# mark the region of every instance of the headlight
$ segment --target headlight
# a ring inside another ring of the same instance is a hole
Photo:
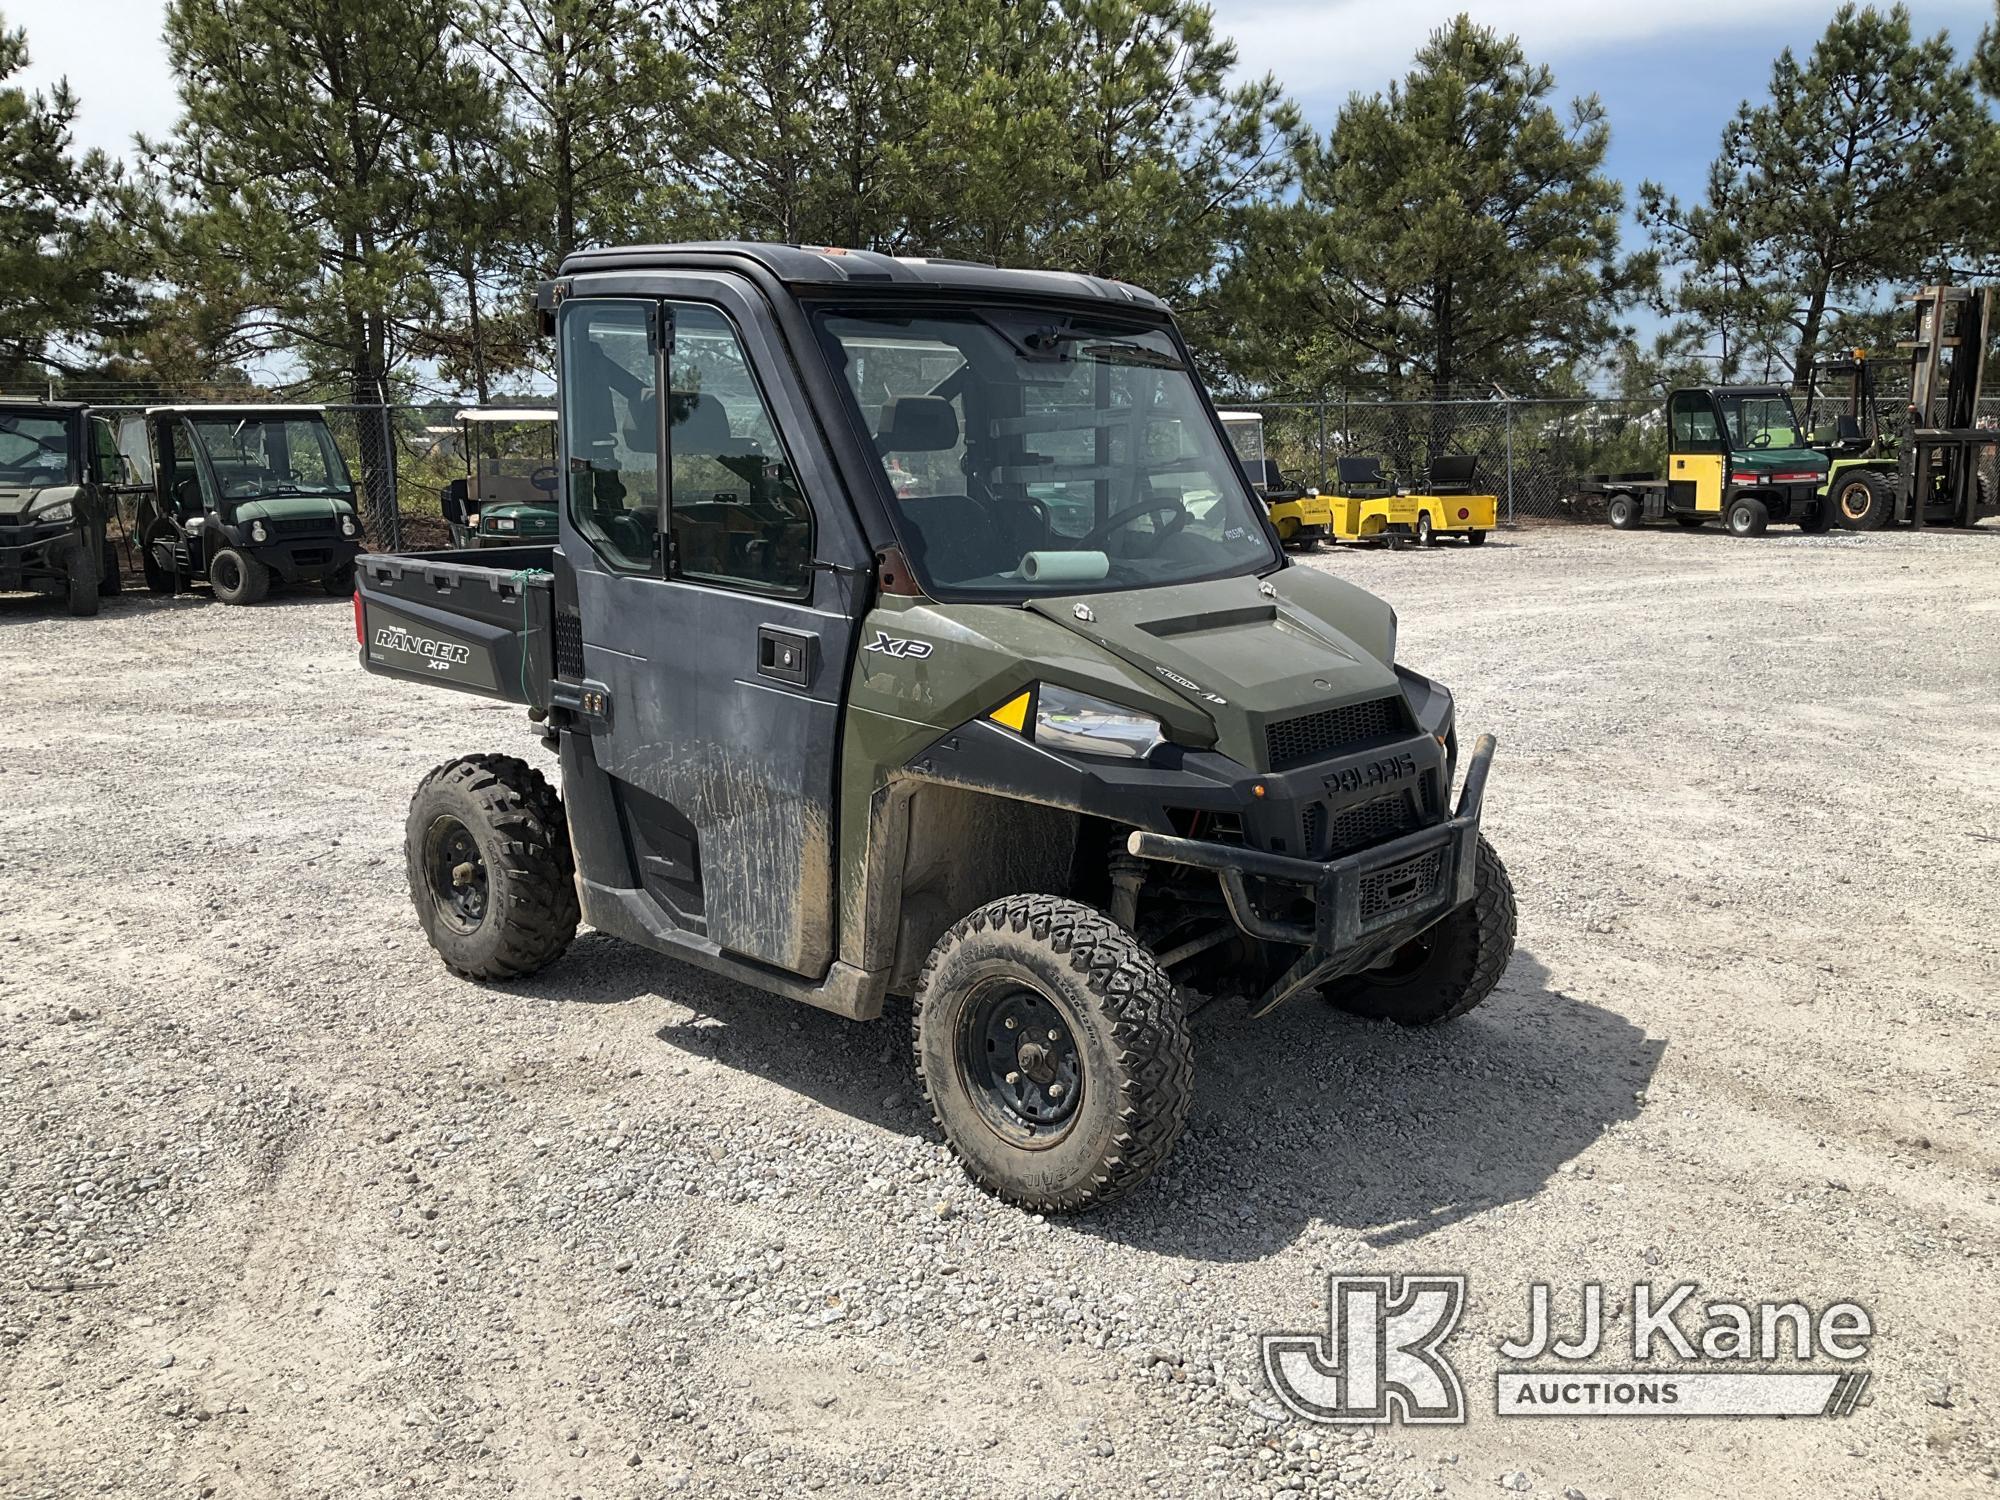
[[[30,512],[30,520],[36,524],[68,523],[73,517],[73,500],[66,498],[35,509]]]
[[[513,531],[517,529],[517,524],[514,518],[499,518],[494,521],[494,528],[500,531]]]
[[[253,542],[264,543],[269,538],[265,522],[260,519],[252,521],[250,528],[250,535]]]
[[[1034,740],[1045,746],[1076,752],[1140,760],[1165,741],[1164,727],[1159,720],[1069,689],[1044,684],[1036,695]]]
[[[343,536],[352,537],[358,533],[358,522],[352,513],[343,512],[340,518],[340,528]]]

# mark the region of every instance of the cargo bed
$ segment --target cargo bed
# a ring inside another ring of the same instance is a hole
[[[357,560],[356,629],[362,662],[369,672],[408,679],[547,710],[553,682],[553,548],[528,546],[395,554],[365,554]]]

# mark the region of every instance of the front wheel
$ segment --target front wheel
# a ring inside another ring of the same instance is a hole
[[[82,543],[69,553],[66,578],[68,614],[77,617],[95,616],[100,610],[100,577],[92,565],[92,550]]]
[[[116,545],[107,538],[102,547],[102,568],[98,591],[101,597],[112,597],[122,593],[122,581],[120,559]]]
[[[1080,1211],[1108,1203],[1138,1187],[1164,1162],[1183,1130],[1192,1095],[1192,1050],[1179,989],[1132,934],[1093,908],[1052,895],[1021,895],[989,903],[958,923],[933,947],[919,983],[914,1034],[916,1063],[937,1123],[969,1177],[1003,1200],[1037,1211]]]
[[[416,914],[432,946],[455,973],[477,981],[524,978],[549,964],[568,947],[580,919],[564,805],[542,774],[514,756],[474,755],[441,765],[424,778],[413,798],[406,823],[406,867]]]
[[[1432,1026],[1460,1017],[1479,1005],[1493,990],[1513,954],[1516,931],[1516,906],[1511,882],[1499,857],[1482,834],[1478,841],[1474,899],[1396,952],[1386,965],[1330,986],[1326,997],[1338,1008],[1364,1018],[1389,1020],[1406,1027]]]
[[[270,570],[265,564],[233,547],[223,547],[215,553],[209,562],[208,577],[212,592],[219,601],[232,605],[247,605],[259,602],[268,594],[271,578]]]
[[[1861,532],[1880,530],[1892,521],[1896,498],[1887,476],[1872,470],[1861,470],[1840,476],[1829,493],[1834,505],[1834,517],[1844,529]]]
[[[1433,546],[1436,540],[1434,527],[1430,516],[1427,512],[1419,515],[1416,530],[1416,542],[1421,547],[1428,548]]]
[[[322,576],[322,587],[330,597],[349,597],[355,592],[356,578],[356,564],[352,559],[331,569]]]
[[[1769,522],[1769,510],[1763,502],[1751,497],[1744,497],[1733,502],[1727,510],[1726,525],[1732,535],[1742,537],[1761,535],[1767,530]]]

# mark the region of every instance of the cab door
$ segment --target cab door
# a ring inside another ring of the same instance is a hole
[[[565,668],[558,624],[558,679],[573,674],[593,712],[565,742],[565,793],[616,834],[579,843],[587,920],[595,903],[642,909],[642,921],[805,977],[823,976],[833,956],[837,796],[842,708],[869,556],[759,293],[729,277],[647,277],[644,295],[570,295],[558,308],[563,498],[557,605],[572,595],[581,653]]]
[[[1667,505],[1670,510],[1683,513],[1720,515],[1727,459],[1726,432],[1712,394],[1705,390],[1674,391],[1669,401],[1670,436]]]

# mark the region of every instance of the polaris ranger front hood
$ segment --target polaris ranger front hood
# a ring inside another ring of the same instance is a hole
[[[1217,749],[1253,767],[1263,765],[1267,725],[1308,713],[1402,693],[1394,668],[1394,615],[1384,602],[1349,584],[1310,569],[1291,566],[1264,578],[1238,577],[1164,588],[1028,600],[1027,607],[1147,673],[1206,714],[1217,727]]]
[[[23,512],[39,506],[51,506],[66,500],[74,500],[81,494],[81,486],[64,482],[46,486],[0,486],[0,514]]]

